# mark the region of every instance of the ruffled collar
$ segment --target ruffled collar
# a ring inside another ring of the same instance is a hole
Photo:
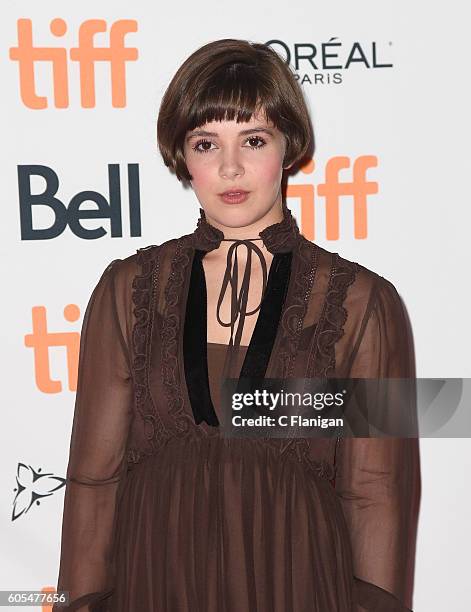
[[[263,229],[259,234],[266,248],[272,253],[280,253],[292,251],[300,235],[299,228],[294,217],[283,200],[282,208],[283,214],[283,220],[273,224]],[[200,207],[200,217],[197,223],[197,227],[191,235],[194,247],[199,250],[210,251],[218,248],[221,242],[224,238],[224,233],[218,228],[210,224],[207,220],[203,209]]]

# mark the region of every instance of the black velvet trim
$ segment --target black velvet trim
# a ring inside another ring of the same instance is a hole
[[[183,343],[184,363],[185,375],[189,398],[192,407],[195,423],[199,424],[203,421],[212,426],[218,426],[219,422],[211,399],[208,373],[207,350],[207,296],[204,271],[202,261],[205,251],[201,250],[195,250],[192,266],[186,309]]]
[[[269,362],[281,317],[283,305],[286,297],[291,272],[292,252],[276,252],[273,257],[269,272],[265,293],[250,343],[247,350],[240,374],[240,378],[264,378]]]
[[[219,422],[211,399],[208,370],[207,353],[207,295],[204,271],[202,260],[206,251],[195,249],[187,298],[183,344],[185,378],[195,423],[199,424],[203,421],[212,426],[218,426]],[[264,378],[269,362],[275,340],[290,279],[292,260],[292,252],[281,253],[277,252],[273,257],[268,276],[266,288],[257,320],[242,366],[239,379]]]

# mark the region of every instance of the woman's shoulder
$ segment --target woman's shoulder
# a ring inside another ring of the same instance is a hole
[[[123,286],[132,286],[135,278],[147,276],[153,268],[156,261],[173,253],[181,238],[173,238],[158,244],[153,244],[137,248],[134,252],[119,258],[113,259],[106,264],[102,272],[102,277],[109,276],[113,278],[114,283]]]
[[[334,290],[336,285],[346,285],[346,290],[351,300],[364,302],[379,296],[394,296],[398,294],[396,286],[388,275],[385,276],[361,263],[345,257],[341,255],[337,252],[326,249],[313,242],[307,241],[311,244],[313,249],[317,251],[318,272],[329,277],[330,281],[330,287]]]

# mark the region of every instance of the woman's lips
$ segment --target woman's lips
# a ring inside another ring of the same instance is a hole
[[[250,192],[242,191],[238,192],[234,191],[235,192],[226,192],[219,195],[224,202],[234,204],[240,203],[244,201],[248,198]]]

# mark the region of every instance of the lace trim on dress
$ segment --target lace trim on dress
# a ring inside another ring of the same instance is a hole
[[[133,313],[135,317],[135,321],[132,332],[133,356],[132,368],[135,393],[135,403],[136,409],[143,419],[145,436],[151,448],[148,452],[132,448],[128,450],[127,457],[128,462],[135,463],[139,462],[143,455],[152,454],[160,446],[159,442],[166,434],[163,424],[155,408],[149,391],[148,372],[149,355],[153,324],[153,306],[159,271],[159,259],[156,255],[156,244],[137,250],[137,259],[141,273],[135,275],[132,284],[132,299],[134,306]]]
[[[316,328],[316,336],[314,342],[315,349],[311,354],[308,365],[308,372],[311,377],[324,377],[333,372],[335,368],[335,345],[344,333],[344,326],[347,319],[347,312],[343,305],[348,288],[355,280],[358,265],[347,261],[334,254],[324,308]],[[309,245],[311,253],[311,261],[306,257],[308,250],[304,253],[300,253],[304,265],[300,265],[296,280],[298,289],[293,300],[297,312],[293,315],[287,312],[284,327],[286,338],[286,346],[282,354],[284,370],[283,377],[290,376],[295,356],[310,293],[317,268],[317,249]],[[309,456],[310,446],[308,440],[304,438],[297,438],[286,441],[282,447],[281,453],[289,452],[303,462],[317,475],[328,480],[333,481],[335,477],[335,466],[327,461],[313,461]],[[336,450],[339,442],[337,437],[336,444]]]
[[[316,334],[315,347],[310,356],[308,365],[313,377],[323,377],[333,373],[336,365],[335,352],[335,345],[344,333],[344,326],[347,319],[347,312],[343,305],[345,300],[348,288],[354,281],[359,268],[358,264],[344,260],[338,254],[334,252],[330,275],[329,284],[325,300],[324,308],[317,327]]]
[[[336,364],[335,351],[335,345],[344,333],[344,327],[348,316],[347,311],[343,306],[348,288],[354,281],[359,268],[358,264],[344,260],[335,252],[332,259],[329,282],[323,311],[316,330],[316,337],[314,343],[314,349],[309,356],[308,365],[308,371],[312,377],[327,377],[335,371]],[[335,444],[333,465],[329,464],[330,479],[334,481],[336,473],[336,457],[341,438],[337,437]]]
[[[285,310],[281,320],[282,332],[282,338],[280,343],[279,360],[279,378],[287,378],[291,376],[293,369],[301,334],[305,315],[307,311],[308,303],[318,266],[318,249],[316,245],[303,238],[298,244],[297,248],[299,261],[296,267],[292,297],[288,296],[289,306]]]
[[[287,252],[293,250],[301,235],[296,220],[283,199],[282,204],[283,217],[282,221],[271,225],[263,229],[259,234],[268,250],[272,253],[279,252]]]
[[[190,414],[186,414],[179,364],[179,349],[178,340],[182,332],[181,328],[180,300],[191,260],[192,249],[186,236],[177,241],[176,250],[172,259],[169,279],[165,289],[165,303],[161,336],[161,355],[162,369],[161,373],[166,391],[169,415],[173,418],[175,425],[174,435],[182,435],[188,432],[190,428],[195,429],[203,436],[205,432],[202,428],[195,425]]]

